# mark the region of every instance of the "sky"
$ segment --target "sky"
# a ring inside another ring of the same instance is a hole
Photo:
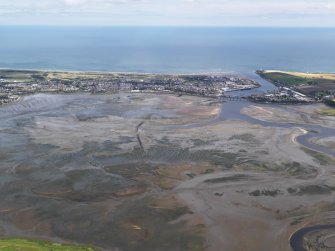
[[[67,25],[71,26],[78,25],[120,26],[124,25],[129,26],[265,26],[298,27],[302,26],[315,27],[335,27],[335,0],[213,0],[0,0],[0,25]]]

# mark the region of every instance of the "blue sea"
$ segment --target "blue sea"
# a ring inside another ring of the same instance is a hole
[[[149,72],[174,73],[219,72],[251,73],[258,69],[273,69],[318,72],[335,72],[335,29],[327,28],[208,28],[170,27],[56,27],[0,26],[0,68],[29,69],[76,70],[87,71]]]

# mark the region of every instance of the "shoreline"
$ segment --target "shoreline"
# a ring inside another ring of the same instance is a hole
[[[103,74],[118,74],[129,75],[133,74],[140,75],[150,75],[173,76],[186,76],[191,75],[189,76],[204,75],[221,75],[234,76],[238,76],[242,77],[244,75],[240,73],[235,71],[205,71],[207,70],[194,72],[193,71],[187,72],[188,71],[180,72],[151,72],[143,71],[145,72],[137,71],[123,71],[101,70],[92,70],[94,71],[88,70],[77,70],[55,69],[50,69],[18,68],[12,68],[0,67],[0,71],[24,72],[40,72],[45,73],[49,72],[62,73],[80,73]],[[253,69],[252,73],[257,73]]]

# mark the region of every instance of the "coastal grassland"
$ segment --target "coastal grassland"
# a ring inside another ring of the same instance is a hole
[[[327,73],[309,73],[295,72],[291,72],[272,70],[265,70],[263,71],[256,71],[260,76],[268,80],[276,85],[290,87],[294,87],[303,93],[308,94],[327,91],[335,89],[335,74]]]
[[[76,80],[80,81],[89,80],[104,80],[112,78],[116,78],[120,76],[128,75],[139,79],[151,76],[148,74],[130,74],[99,72],[71,72],[63,71],[65,72],[57,71],[42,71],[20,70],[0,70],[0,79],[10,82],[18,81],[27,82],[31,82],[40,80],[45,81],[72,81]]]
[[[44,81],[72,81],[76,80],[78,81],[99,80],[118,79],[116,78],[130,77],[137,80],[145,79],[154,77],[158,76],[154,74],[131,73],[93,72],[59,71],[45,71],[23,70],[13,70],[9,69],[7,70],[0,70],[0,78],[7,82],[14,82],[14,81],[18,82],[22,81],[23,82],[32,82],[41,80]],[[160,75],[163,77],[165,75]]]
[[[161,80],[167,78],[179,78],[184,81],[188,81],[190,82],[194,81],[193,76],[189,75],[158,74],[148,73],[137,73],[133,72],[129,73],[121,72],[101,72],[79,71],[52,71],[22,70],[18,70],[6,69],[4,70],[0,70],[0,79],[2,79],[6,82],[23,82],[46,81],[60,81],[64,82],[71,81],[88,81],[99,80],[103,81],[114,80],[125,80],[125,79],[134,81],[157,80],[157,79]],[[195,77],[202,79],[207,77],[203,74]]]
[[[2,79],[7,82],[13,82],[18,81],[27,82],[31,82],[37,79],[41,79],[42,77],[44,80],[43,74],[36,71],[25,71],[7,70],[0,70],[0,79]]]
[[[18,239],[15,238],[11,239],[0,239],[0,250],[5,251],[16,251],[20,250],[29,251],[62,251],[66,250],[67,251],[95,251],[98,250],[90,247],[89,247],[70,245],[57,243],[47,242],[49,241],[34,240],[22,239],[16,238]]]
[[[322,109],[318,112],[322,115],[327,116],[335,116],[335,108],[323,108],[325,109]]]
[[[269,70],[263,71],[268,74],[274,73],[281,74],[285,74],[302,78],[307,79],[322,79],[335,80],[335,74],[329,73],[311,73],[295,72],[281,71]]]

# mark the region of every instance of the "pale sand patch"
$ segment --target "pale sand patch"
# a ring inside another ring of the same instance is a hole
[[[321,139],[317,138],[313,138],[312,141],[312,142],[322,146],[324,146],[328,148],[333,149],[335,150],[335,135],[334,137],[320,138]]]
[[[163,140],[177,144],[191,152],[204,151],[223,151],[233,153],[244,156],[248,159],[258,160],[262,162],[277,163],[279,165],[284,162],[290,162],[299,160],[302,164],[311,165],[315,164],[312,157],[308,156],[305,152],[300,149],[300,145],[292,143],[292,139],[304,133],[299,128],[279,128],[263,127],[259,125],[255,125],[239,121],[226,121],[221,123],[208,125],[202,127],[184,128],[161,131],[155,127],[145,127],[141,134],[143,141],[147,145],[158,145]],[[234,135],[250,134],[254,138],[249,142],[232,139]],[[195,139],[205,142],[204,144],[196,144]],[[240,149],[245,149],[248,153],[241,153]],[[267,152],[267,154],[259,154],[262,152]]]
[[[268,109],[263,108],[263,107],[252,105],[250,107],[258,109],[261,113],[264,112],[270,114],[268,115],[273,115],[273,112]]]
[[[263,72],[268,73],[281,73],[293,76],[295,76],[303,78],[312,78],[320,79],[335,80],[335,74],[327,73],[314,73],[296,72],[290,72],[274,70],[266,70]]]
[[[297,136],[298,137],[302,135],[306,135],[308,132],[308,131],[302,128],[299,128],[300,132],[296,132],[291,134],[291,139],[293,143],[298,144],[297,140]]]
[[[251,105],[242,109],[241,113],[260,120],[267,121],[285,123],[295,123],[304,124],[321,125],[326,127],[335,128],[335,117],[325,116],[320,115],[320,110],[326,108],[326,106],[322,104],[315,104],[311,105],[304,105],[300,106],[288,105],[278,106],[256,105]]]
[[[280,110],[280,109],[272,107],[264,107],[251,105],[247,107],[246,107],[241,110],[241,113],[258,119],[261,120],[267,121],[282,122],[296,122],[299,120],[299,116],[296,115],[298,114],[293,114],[292,112]]]
[[[102,143],[106,141],[110,141],[114,143],[118,143],[119,152],[132,151],[138,144],[136,129],[137,125],[144,123],[139,130],[152,129],[162,131],[165,126],[174,125],[186,125],[196,123],[205,120],[210,120],[217,116],[220,110],[219,104],[210,104],[208,99],[189,96],[178,97],[171,95],[141,95],[132,95],[133,99],[123,101],[131,105],[120,116],[110,115],[99,118],[91,118],[87,120],[81,120],[74,116],[54,117],[35,116],[33,125],[25,128],[35,143],[48,144],[59,147],[59,151],[73,152],[81,150],[87,142],[91,142]],[[152,112],[156,112],[152,107],[168,109],[161,112],[162,114],[169,113],[161,118],[152,117]],[[130,138],[130,141],[124,142],[125,137]],[[120,102],[118,100],[110,102]]]

